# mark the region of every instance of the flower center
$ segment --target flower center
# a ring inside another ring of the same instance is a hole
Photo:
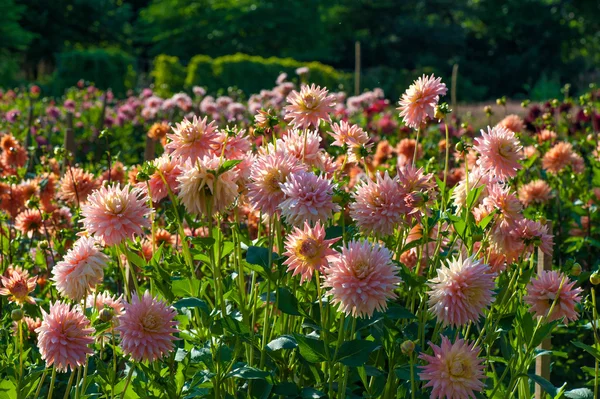
[[[159,325],[159,319],[153,314],[147,314],[142,318],[141,323],[145,331],[150,332],[155,331],[158,329]]]
[[[124,212],[127,206],[127,202],[119,195],[114,194],[108,196],[105,203],[106,209],[111,213],[116,215],[120,214]]]
[[[300,247],[298,251],[300,255],[306,259],[312,259],[316,257],[319,253],[319,245],[317,241],[311,238],[307,238],[301,242]]]
[[[454,377],[463,377],[464,373],[465,373],[466,369],[462,361],[458,360],[453,362],[450,366],[449,370],[450,374]]]
[[[359,261],[354,267],[354,272],[356,277],[361,280],[366,278],[369,274],[370,270],[370,266],[367,262],[361,261]]]
[[[21,299],[27,296],[28,292],[28,288],[26,282],[21,279],[16,281],[10,290],[14,297]]]
[[[499,154],[503,157],[508,157],[512,151],[512,145],[509,143],[504,143],[500,145],[499,150]]]
[[[318,99],[312,94],[308,94],[303,97],[305,107],[312,110],[313,109],[318,105]]]

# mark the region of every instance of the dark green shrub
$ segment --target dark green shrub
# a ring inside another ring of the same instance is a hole
[[[214,59],[205,55],[195,55],[190,61],[187,68],[187,73],[185,81],[185,87],[190,88],[197,85],[202,86],[212,91],[214,87],[213,79],[214,79],[213,67]]]
[[[58,95],[62,94],[65,89],[75,85],[80,78],[92,82],[101,89],[111,88],[115,95],[123,96],[127,90],[135,87],[135,77],[134,58],[120,49],[112,48],[103,49],[99,48],[92,48],[88,49],[80,49],[59,53],[56,57],[56,68],[53,80],[53,92]]]
[[[156,93],[162,96],[166,96],[175,92],[182,90],[186,77],[185,68],[182,66],[177,57],[165,55],[159,55],[154,60],[151,75],[154,81]]]

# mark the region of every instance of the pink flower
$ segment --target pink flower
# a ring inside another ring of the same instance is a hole
[[[530,182],[520,187],[518,192],[519,194],[519,199],[523,204],[526,207],[532,204],[543,204],[548,202],[552,196],[552,190],[550,186],[543,180],[538,179]]]
[[[457,259],[448,260],[448,266],[444,265],[437,270],[437,277],[430,280],[428,284],[431,289],[428,293],[430,297],[428,303],[431,312],[435,314],[438,319],[443,325],[460,326],[464,325],[470,321],[475,322],[482,316],[484,311],[493,302],[493,294],[495,274],[491,273],[490,266],[470,257],[463,260],[462,255]]]
[[[180,123],[176,124],[172,134],[166,135],[170,141],[165,147],[167,152],[171,153],[173,157],[181,157],[184,162],[188,160],[194,161],[198,158],[210,155],[210,150],[216,144],[217,134],[214,120],[207,125],[207,117],[199,120],[195,115],[192,121],[185,119]]]
[[[67,253],[61,262],[58,262],[52,270],[53,277],[51,280],[55,281],[58,292],[63,296],[75,301],[81,300],[103,280],[105,268],[109,258],[104,254],[99,249],[95,238],[87,237],[81,237]]]
[[[7,277],[3,276],[0,276],[0,281],[3,287],[0,290],[0,295],[8,296],[9,302],[14,302],[18,304],[23,304],[26,302],[31,304],[35,304],[35,300],[28,295],[35,289],[37,282],[37,276],[29,277],[29,273],[25,270],[22,270],[19,266],[13,269],[9,267],[9,272]]]
[[[334,212],[336,212],[340,209],[338,205],[333,202],[333,185],[331,181],[321,176],[316,176],[313,172],[299,171],[288,176],[287,181],[281,184],[281,189],[286,198],[279,206],[282,215],[289,224],[297,226],[301,226],[307,221],[312,224],[318,221],[325,222],[332,217]]]
[[[523,157],[521,145],[514,132],[511,131],[501,126],[497,126],[491,129],[488,126],[488,132],[481,130],[482,137],[475,138],[475,144],[473,148],[480,153],[480,157],[476,163],[483,169],[489,171],[500,179],[504,179],[516,176],[516,171],[523,167],[519,162]]]
[[[529,310],[539,317],[548,316],[548,322],[561,319],[571,321],[577,320],[578,316],[575,305],[581,301],[582,288],[574,288],[576,282],[572,281],[562,273],[555,271],[542,271],[535,280],[530,281],[527,287],[527,295],[522,299],[532,308]],[[551,315],[549,313],[551,306],[555,302]]]
[[[485,378],[483,360],[477,357],[481,349],[459,338],[453,345],[447,337],[442,336],[441,347],[428,342],[433,351],[433,356],[422,353],[418,356],[429,364],[421,366],[422,372],[418,374],[422,381],[428,381],[423,387],[433,387],[430,399],[459,399],[476,398],[475,392],[481,393],[485,386],[483,382]]]
[[[367,234],[374,233],[380,236],[392,235],[398,225],[404,224],[404,217],[408,212],[409,208],[405,205],[404,198],[406,194],[402,189],[397,179],[392,179],[386,170],[385,175],[377,174],[375,183],[368,178],[366,182],[357,184],[356,190],[354,194],[355,202],[350,204],[350,215],[362,232]]]
[[[132,295],[131,303],[124,303],[125,313],[118,318],[119,325],[116,330],[120,332],[121,338],[121,347],[126,355],[130,355],[136,361],[154,361],[162,358],[173,350],[173,341],[178,340],[172,335],[180,331],[176,328],[178,322],[174,320],[177,313],[175,309],[167,306],[164,302],[152,297],[147,290],[141,297],[137,294]]]
[[[328,266],[328,261],[331,257],[336,255],[336,251],[331,249],[331,245],[335,243],[340,238],[325,240],[325,229],[318,220],[313,229],[306,221],[303,230],[295,226],[292,233],[287,238],[285,244],[286,252],[283,254],[289,258],[283,264],[288,266],[287,272],[293,271],[293,276],[300,274],[301,278],[300,284],[302,285],[306,280],[312,279],[313,271],[321,271]]]
[[[121,316],[124,311],[122,296],[116,297],[116,295],[112,295],[106,291],[105,292],[93,294],[88,295],[86,302],[96,309],[99,312],[105,308],[109,308],[113,311],[115,316]]]
[[[68,202],[68,203],[77,205],[85,203],[89,195],[100,186],[100,182],[91,173],[87,172],[80,168],[68,167],[59,183],[59,197]]]
[[[385,311],[387,307],[387,300],[397,298],[394,290],[401,280],[397,275],[398,269],[392,261],[392,253],[385,247],[365,241],[352,241],[342,248],[341,254],[330,261],[330,267],[324,269],[324,275],[323,288],[329,288],[328,294],[333,297],[332,304],[339,304],[339,310],[355,317],[371,317],[375,311]]]
[[[334,112],[335,97],[329,94],[326,88],[321,89],[320,86],[310,85],[312,86],[305,85],[301,88],[300,92],[292,91],[287,98],[288,105],[285,108],[286,113],[285,120],[289,122],[296,127],[302,129],[306,129],[311,125],[318,129],[320,120],[330,121],[330,113]]]
[[[485,171],[478,167],[475,167],[468,175],[468,188],[469,192],[478,188],[483,187],[481,194],[472,205],[475,206],[479,205],[483,199],[488,195],[489,189],[498,183],[497,178],[496,178]],[[452,198],[454,202],[458,207],[462,207],[466,206],[467,192],[467,181],[464,177],[454,188],[452,194]]]
[[[342,120],[339,124],[335,123],[331,125],[333,132],[329,134],[335,139],[332,145],[334,145],[347,148],[348,162],[354,162],[358,163],[361,158],[370,150],[374,143],[369,143],[369,138],[367,133],[362,128],[357,125],[351,125]]]
[[[213,157],[205,157],[194,162],[188,162],[182,166],[182,173],[177,179],[179,183],[179,192],[178,196],[188,212],[195,215],[203,215],[210,216],[224,211],[232,205],[238,195],[237,174],[234,170],[230,169],[220,173],[218,171],[222,165],[221,158]]]
[[[148,184],[150,188],[150,196],[153,202],[158,202],[167,197],[169,189],[176,194],[178,186],[177,179],[181,172],[181,170],[178,163],[166,154],[164,154],[153,161],[153,166],[157,169],[150,177]],[[139,183],[137,187],[146,188],[146,183]],[[161,173],[164,179],[161,177]]]
[[[87,346],[94,342],[92,335],[95,329],[90,326],[90,322],[79,310],[71,309],[69,305],[60,302],[56,302],[50,305],[50,312],[46,313],[42,308],[42,316],[43,320],[41,326],[35,330],[38,334],[38,345],[42,358],[46,363],[46,367],[54,365],[57,371],[62,372],[66,372],[69,368],[72,372],[78,367],[85,363],[87,355],[94,352]]]
[[[323,152],[320,148],[321,137],[319,136],[318,132],[308,130],[303,132],[294,129],[287,132],[282,139],[277,139],[277,150],[294,156],[299,162],[304,163],[310,166],[314,166],[319,167],[321,164],[321,157]],[[270,152],[274,152],[274,148],[270,148]]]
[[[297,159],[290,155],[282,152],[275,152],[275,153],[259,155],[256,161],[252,166],[250,174],[250,178],[248,198],[253,209],[261,211],[265,215],[272,216],[279,212],[278,207],[280,203],[284,200],[285,196],[282,190],[281,184],[286,182],[289,175],[306,169],[306,166],[299,163]]]
[[[441,82],[441,78],[435,78],[433,74],[429,76],[424,75],[416,80],[406,91],[400,100],[398,109],[403,120],[406,125],[414,129],[418,128],[424,123],[428,117],[433,119],[435,115],[435,108],[438,103],[440,95],[445,95],[447,91],[446,85]]]
[[[539,247],[545,254],[552,255],[553,235],[548,233],[548,227],[538,222],[527,219],[521,219],[518,224],[514,234],[518,235],[523,242],[526,252],[532,253],[535,246]]]
[[[104,241],[107,246],[119,244],[128,238],[143,234],[143,229],[151,225],[147,217],[152,211],[148,208],[145,194],[138,188],[130,189],[129,184],[121,188],[118,183],[108,187],[102,187],[91,194],[88,199],[88,203],[82,206],[83,224],[88,233]]]
[[[524,121],[517,115],[512,114],[507,116],[498,123],[498,126],[501,126],[514,133],[519,133],[523,132],[525,128]]]

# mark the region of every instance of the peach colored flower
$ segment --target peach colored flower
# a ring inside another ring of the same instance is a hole
[[[533,204],[544,204],[548,202],[552,197],[551,187],[543,180],[538,179],[530,182],[520,187],[518,191],[519,195],[519,199],[525,207],[527,207]]]
[[[182,162],[190,160],[194,163],[196,159],[211,155],[211,150],[216,144],[217,135],[215,122],[213,121],[207,124],[207,117],[200,119],[195,115],[192,121],[185,119],[180,123],[177,122],[172,134],[166,134],[169,141],[165,147],[166,151],[176,158],[182,157]]]
[[[288,105],[284,107],[286,113],[285,120],[299,129],[305,129],[312,125],[313,127],[318,128],[320,121],[323,120],[328,122],[331,121],[330,114],[334,111],[335,97],[329,94],[326,88],[321,89],[321,87],[313,85],[310,86],[306,85],[302,86],[300,92],[292,91],[287,98]]]
[[[522,148],[519,141],[513,132],[498,126],[491,129],[488,126],[488,131],[481,130],[481,137],[475,138],[475,144],[473,148],[480,153],[480,157],[477,163],[483,170],[489,171],[500,179],[504,179],[516,176],[516,171],[523,167],[519,162],[523,156],[521,152]]]
[[[562,273],[555,271],[548,271],[544,270],[538,275],[537,279],[531,280],[527,287],[527,295],[522,299],[532,308],[529,310],[539,317],[543,317],[548,316],[548,322],[561,319],[569,321],[577,320],[578,316],[575,305],[581,301],[581,295],[582,289],[574,287],[576,282],[572,281]],[[551,314],[549,314],[551,306],[555,301],[555,304]]]
[[[411,128],[416,129],[426,122],[427,117],[433,119],[435,115],[435,108],[438,103],[440,95],[445,95],[447,91],[446,85],[441,82],[441,78],[436,78],[433,74],[429,76],[424,75],[416,80],[406,91],[403,95],[400,100],[398,109],[405,124]]]
[[[35,304],[35,301],[29,294],[36,288],[37,276],[29,277],[29,273],[25,270],[22,270],[19,266],[13,269],[11,267],[7,272],[7,276],[0,276],[0,281],[3,286],[0,290],[0,295],[8,296],[9,302],[14,302],[20,305],[24,304],[26,302],[31,304]]]
[[[59,183],[59,197],[65,201],[72,205],[78,205],[86,203],[89,195],[100,186],[100,183],[91,173],[87,172],[80,168],[70,167],[65,170],[65,173]]]
[[[511,114],[502,119],[497,125],[503,127],[512,132],[516,134],[523,132],[525,128],[524,122],[518,115]]]

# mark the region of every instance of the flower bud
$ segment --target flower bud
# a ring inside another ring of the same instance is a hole
[[[484,109],[485,114],[489,117],[489,116],[493,115],[493,111],[491,106],[485,106]]]
[[[112,319],[114,315],[114,313],[112,309],[110,308],[105,308],[101,310],[99,315],[99,319],[104,322],[110,322]]]
[[[11,315],[11,319],[16,322],[20,321],[24,317],[24,313],[22,309],[19,308],[17,309],[12,310]]]
[[[47,240],[43,240],[39,242],[39,248],[43,250],[47,250],[49,247],[49,242]]]
[[[401,349],[402,353],[408,356],[410,356],[414,350],[415,348],[415,344],[414,342],[410,340],[405,340],[401,345]]]
[[[578,263],[574,263],[571,269],[571,275],[575,276],[579,276],[581,274],[582,270],[582,266]]]
[[[590,277],[590,281],[593,285],[597,285],[600,284],[600,275],[598,272],[594,272]]]
[[[464,143],[461,141],[459,141],[456,145],[455,147],[456,151],[461,152],[463,152],[465,149]]]

